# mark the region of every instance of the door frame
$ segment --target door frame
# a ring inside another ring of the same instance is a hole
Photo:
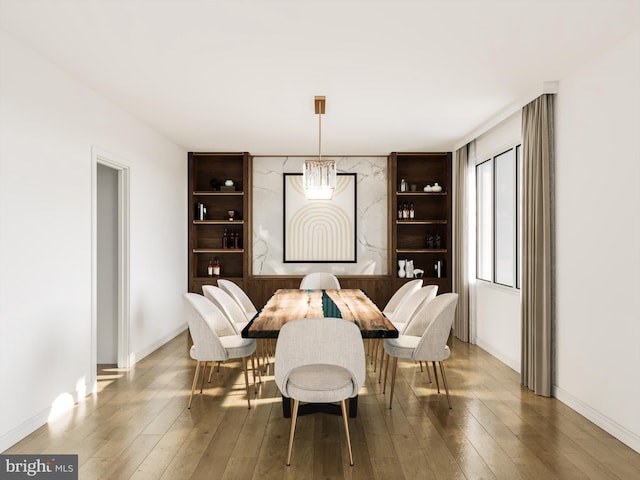
[[[92,219],[91,223],[92,233],[91,237],[92,241],[91,249],[92,253],[91,346],[91,374],[90,387],[95,389],[96,383],[97,353],[97,209],[97,170],[98,164],[104,165],[117,171],[118,226],[117,239],[118,245],[117,260],[118,264],[117,287],[118,302],[117,309],[117,368],[130,368],[131,364],[130,343],[130,169],[129,162],[114,154],[92,145],[91,179],[92,183]]]

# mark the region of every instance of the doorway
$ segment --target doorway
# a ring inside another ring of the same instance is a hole
[[[98,364],[115,364],[119,368],[129,368],[131,364],[129,346],[129,168],[126,162],[114,155],[94,147],[92,153],[92,327],[91,350],[91,384],[95,389]]]

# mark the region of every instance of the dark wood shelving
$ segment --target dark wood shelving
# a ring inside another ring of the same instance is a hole
[[[435,284],[439,286],[439,293],[451,292],[450,270],[452,265],[451,248],[452,237],[451,232],[451,186],[452,154],[448,152],[404,153],[394,152],[389,157],[389,196],[390,239],[389,272],[394,281],[395,289],[409,279],[397,277],[398,260],[413,260],[415,268],[424,270],[423,280],[428,284]],[[407,203],[413,204],[415,219],[398,219],[398,208]],[[433,276],[434,266],[437,261],[444,261],[444,274],[440,279]],[[415,191],[398,191],[402,178],[417,186]],[[440,248],[427,248],[427,238],[430,235],[438,238]],[[424,192],[423,187],[437,183],[442,187],[442,192]]]
[[[215,284],[217,278],[231,278],[241,285],[248,274],[248,264],[250,260],[250,179],[251,157],[248,152],[232,153],[213,153],[189,152],[188,157],[189,170],[188,174],[189,208],[189,271],[188,288],[191,292],[202,293],[201,289],[204,284]],[[242,248],[222,248],[222,239],[225,230],[238,234]],[[209,261],[217,257],[221,265],[221,277],[207,277],[206,272]],[[214,191],[212,184],[222,185],[227,178],[233,180],[237,191]],[[207,213],[205,220],[198,219],[196,213],[197,202],[205,205]],[[234,210],[238,219],[229,221],[227,217],[228,210]]]

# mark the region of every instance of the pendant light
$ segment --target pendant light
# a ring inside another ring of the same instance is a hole
[[[303,182],[306,198],[313,200],[328,200],[332,199],[336,183],[336,177],[337,177],[335,160],[323,160],[321,153],[321,119],[325,111],[326,100],[324,96],[314,96],[315,112],[318,116],[319,122],[319,151],[318,158],[313,160],[305,160],[303,174]]]

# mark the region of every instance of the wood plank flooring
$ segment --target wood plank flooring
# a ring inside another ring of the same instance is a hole
[[[282,418],[280,396],[274,383],[271,368],[252,403],[252,410],[247,409],[241,362],[224,363],[201,395],[195,395],[191,411],[186,408],[195,364],[188,357],[188,336],[185,332],[127,371],[106,367],[99,370],[99,391],[12,447],[4,453],[78,453],[81,479],[177,480],[182,479],[477,479],[633,479],[640,478],[640,455],[555,399],[541,398],[520,387],[518,374],[478,347],[457,342],[446,365],[453,406],[449,411],[444,393],[438,394],[418,365],[400,360],[393,409],[388,409],[389,388],[385,396],[369,362],[367,383],[360,393],[358,417],[350,421],[355,466],[349,467],[341,418],[320,413],[299,418],[291,467],[285,465],[290,420]]]

